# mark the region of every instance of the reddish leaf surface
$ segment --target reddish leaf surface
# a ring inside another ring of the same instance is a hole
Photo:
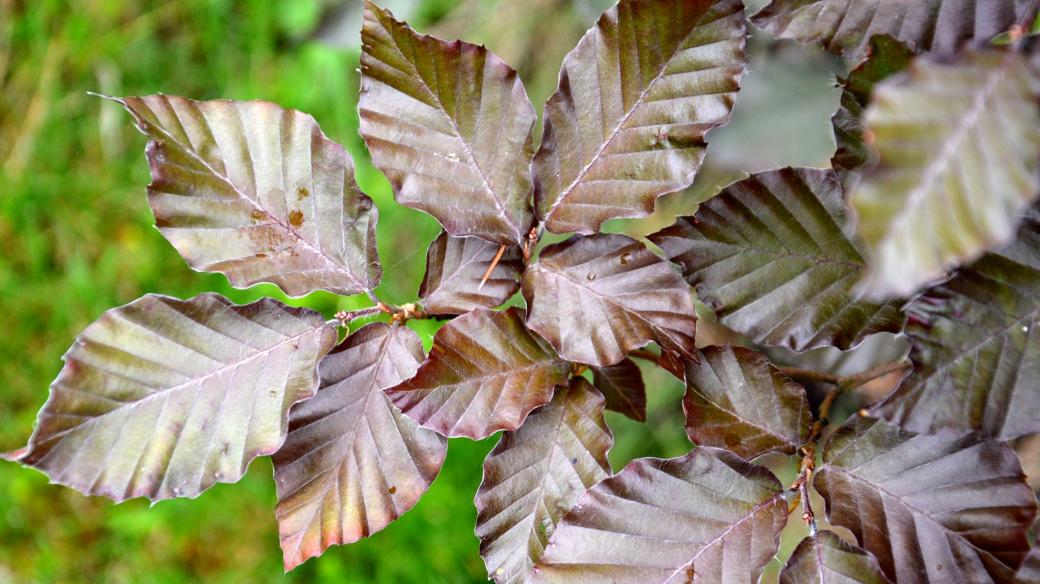
[[[606,12],[563,62],[558,90],[545,105],[544,138],[535,159],[535,200],[538,214],[551,232],[596,233],[604,221],[614,218],[644,216],[652,212],[658,196],[691,185],[705,153],[705,133],[728,121],[745,63],[745,20],[740,0],[623,0]]]
[[[446,453],[447,441],[435,432],[422,428],[394,407],[382,391],[412,376],[423,359],[422,344],[417,334],[405,327],[374,323],[357,330],[319,363],[321,386],[316,396],[292,408],[286,442],[273,458],[279,500],[276,510],[285,566],[288,570],[338,544],[347,544],[380,531],[416,504],[439,472]]]
[[[605,397],[607,409],[620,413],[634,420],[641,422],[646,421],[646,408],[647,400],[645,386],[640,368],[632,360],[625,359],[615,365],[591,368],[593,374],[595,387],[601,391]]]
[[[518,431],[505,433],[484,464],[484,478],[475,499],[478,515],[476,529],[489,575],[499,584],[523,582],[541,557],[557,523],[585,491],[611,474],[607,454],[614,440],[603,418],[605,399],[584,378],[574,378],[569,387],[558,390],[551,403],[535,411]]]
[[[478,236],[497,243],[515,244],[522,241],[532,225],[530,160],[533,154],[533,126],[537,116],[515,71],[483,47],[460,41],[450,42],[419,34],[371,2],[366,0],[362,38],[360,116],[360,131],[368,147],[374,164],[390,179],[399,202],[434,215],[452,236]]]
[[[454,237],[443,232],[430,246],[427,253],[426,272],[419,291],[423,309],[429,314],[442,315],[462,314],[481,308],[494,308],[508,300],[519,288],[520,275],[523,269],[522,255],[519,247],[511,246],[507,247],[486,282],[481,286],[483,278],[501,246],[476,237]]]
[[[519,310],[512,308],[503,311],[477,310],[452,320],[436,333],[432,350],[413,378],[389,390],[388,395],[401,410],[424,426],[447,436],[464,436],[480,440],[499,430],[516,430],[532,410],[549,402],[556,386],[567,382],[571,366],[557,356],[550,346],[527,330]]]
[[[780,574],[780,584],[890,584],[891,582],[883,573],[875,557],[868,552],[844,541],[832,531],[822,531],[813,536],[805,538],[795,550]]]
[[[667,349],[691,355],[694,350],[696,315],[689,288],[668,263],[652,253],[641,243],[624,235],[600,234],[591,237],[577,236],[544,249],[538,261],[527,269],[523,277],[523,294],[529,307],[528,326],[549,341],[565,359],[597,366],[608,366],[620,362],[630,351],[654,341]]]

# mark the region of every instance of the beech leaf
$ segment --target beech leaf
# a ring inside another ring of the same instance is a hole
[[[164,95],[115,99],[131,113],[139,130],[150,138],[146,150],[152,178],[147,195],[159,230],[194,270],[224,273],[234,287],[244,288],[263,281],[276,284],[292,297],[323,289],[346,296],[375,288],[381,275],[375,241],[377,210],[355,184],[353,163],[344,148],[326,137],[311,116],[267,102],[199,101]]]
[[[486,282],[481,285],[483,278],[501,246],[476,237],[454,237],[443,232],[431,244],[427,252],[426,272],[419,291],[423,309],[429,314],[442,315],[457,315],[481,308],[493,308],[505,303],[519,288],[519,281],[523,266],[522,254],[517,246],[510,246],[506,248]]]
[[[478,236],[497,243],[514,244],[523,241],[532,225],[530,160],[533,154],[533,126],[537,117],[517,73],[484,47],[460,41],[450,42],[419,34],[385,10],[366,0],[362,37],[360,115],[360,130],[375,164],[393,184],[398,203],[432,214],[452,236]]]
[[[688,282],[696,287],[699,298],[716,312],[722,324],[762,344],[785,346],[797,351],[832,345],[844,350],[852,348],[872,333],[901,331],[903,320],[895,303],[877,304],[856,300],[851,291],[865,270],[865,260],[852,235],[852,228],[840,185],[832,171],[790,168],[760,173],[728,187],[718,195],[701,204],[694,218],[681,218],[677,224],[649,237],[669,258],[680,265]]]
[[[691,441],[697,444],[727,449],[748,460],[772,451],[794,455],[808,437],[811,423],[808,399],[804,387],[792,381],[772,366],[764,355],[749,349],[727,346],[706,348],[700,352],[698,360],[686,362],[687,390],[683,402],[686,419],[686,431]]]
[[[549,402],[555,386],[566,383],[571,371],[570,364],[560,359],[546,343],[525,329],[522,315],[516,308],[503,311],[476,310],[451,320],[436,333],[430,354],[412,378],[387,391],[394,404],[425,427],[446,436],[482,439],[499,430],[516,430],[532,410]]]
[[[636,421],[642,422],[646,421],[646,410],[647,400],[645,386],[640,368],[631,359],[625,359],[615,365],[591,368],[593,375],[595,387],[603,393],[606,401],[606,409],[620,413]]]
[[[910,356],[915,368],[908,379],[876,409],[879,415],[909,430],[930,433],[945,428],[980,431],[986,435],[1005,440],[1040,431],[1040,260],[1040,211],[1032,208],[1023,221],[1017,239],[1004,249],[987,254],[970,266],[962,269],[949,281],[927,291],[907,306],[910,319],[907,332],[913,342]]]
[[[640,242],[626,236],[615,234],[598,234],[593,236],[578,236],[543,249],[537,262],[527,268],[522,280],[522,290],[530,311],[527,321],[529,327],[550,342],[564,359],[596,366],[608,366],[618,363],[631,351],[654,341],[667,349],[691,355],[694,350],[696,315],[689,288],[668,263],[655,255]]]
[[[545,106],[543,141],[534,161],[536,210],[550,232],[595,233],[607,219],[645,216],[652,213],[657,197],[690,186],[705,155],[705,133],[728,122],[745,64],[745,20],[741,0],[622,0],[602,16],[564,60],[558,89]]]
[[[795,550],[780,574],[779,584],[890,584],[890,580],[885,576],[873,555],[866,551],[844,541],[832,531],[820,531],[816,535],[804,538]]]
[[[333,545],[351,543],[383,529],[417,503],[441,469],[448,442],[435,432],[424,429],[392,405],[383,391],[412,376],[423,359],[422,343],[416,333],[403,326],[372,323],[354,332],[319,364],[320,386],[316,396],[292,408],[286,442],[273,458],[278,495],[277,516],[285,566],[289,570]]]
[[[313,395],[318,386],[317,361],[335,345],[336,333],[319,314],[308,309],[287,307],[271,298],[240,306],[209,292],[185,301],[151,294],[109,311],[83,331],[63,358],[66,364],[52,385],[50,397],[40,413],[27,449],[18,455],[17,461],[45,472],[51,480],[89,495],[101,495],[117,501],[143,496],[153,501],[178,497],[194,497],[217,482],[237,482],[255,457],[275,453],[285,438],[289,407]]]
[[[1040,584],[1040,546],[1034,546],[1029,553],[1017,572],[1014,580],[1014,584]]]
[[[701,582],[755,582],[779,548],[779,535],[788,520],[782,485],[767,469],[748,463],[726,451],[699,447],[687,455],[676,459],[636,459],[617,475],[588,490],[558,525],[530,582],[643,584]]]
[[[861,287],[870,298],[908,296],[959,263],[975,259],[987,249],[1004,245],[1013,237],[1019,217],[1040,192],[1040,76],[1021,53],[994,51],[966,52],[950,63],[918,57],[904,73],[877,84],[864,121],[878,154],[878,162],[850,195],[859,217],[858,232],[873,251],[869,270]]]
[[[828,51],[844,56],[847,60],[857,63],[868,56],[869,40],[876,35],[890,35],[920,52],[929,51],[952,53],[966,45],[986,42],[1009,29],[1023,18],[1031,0],[775,0],[753,16],[752,21],[758,26],[781,38],[788,38],[807,43],[821,43]]]
[[[830,438],[823,453],[823,466],[817,473],[814,485],[824,497],[830,522],[850,529],[862,547],[876,556],[887,577],[902,584],[934,582],[1009,582],[1029,548],[1026,532],[1036,513],[1036,499],[1027,484],[1014,451],[1002,442],[946,432],[938,435],[917,435],[878,420],[856,416]]]
[[[489,575],[499,584],[523,582],[541,556],[557,523],[585,491],[611,474],[607,454],[614,441],[604,419],[604,399],[584,378],[574,378],[568,388],[561,388],[550,403],[535,411],[518,431],[505,433],[484,462],[484,478],[475,499],[478,515],[476,529]]]

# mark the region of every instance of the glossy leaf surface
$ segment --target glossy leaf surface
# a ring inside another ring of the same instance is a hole
[[[686,456],[674,459],[636,459],[617,475],[590,489],[559,524],[531,582],[644,584],[661,583],[755,582],[764,568],[777,551],[779,535],[788,517],[781,484],[767,469],[747,463],[729,452],[708,448],[697,448]]]
[[[195,270],[224,273],[234,287],[244,288],[260,282],[274,283],[291,296],[300,296],[321,288],[345,296],[375,288],[381,275],[375,243],[376,210],[371,200],[356,187],[352,160],[342,146],[328,139],[311,116],[267,102],[197,101],[163,95],[117,99],[134,117],[137,127],[150,138],[146,151],[152,178],[147,195],[159,230]]]
[[[481,541],[481,550],[490,576],[499,584],[523,582],[541,557],[557,523],[585,491],[612,474],[606,455],[614,440],[603,418],[605,399],[584,378],[574,378],[569,387],[558,390],[551,403],[535,411],[518,431],[505,433],[484,464],[484,478],[475,499],[478,514],[476,532]]]
[[[785,346],[798,351],[831,345],[848,350],[868,335],[879,332],[899,332],[903,320],[895,304],[876,304],[858,301],[851,292],[865,270],[865,259],[854,241],[841,186],[831,171],[791,168],[760,173],[729,187],[701,205],[693,218],[681,218],[677,224],[649,237],[663,249],[668,258],[682,266],[686,280],[696,287],[699,298],[717,312],[721,323],[761,344]]]
[[[771,451],[795,454],[808,437],[811,422],[808,399],[804,388],[780,373],[762,353],[739,347],[707,347],[700,352],[697,361],[686,362],[687,391],[683,401],[687,435],[694,444],[725,448],[748,460]]]
[[[564,60],[558,90],[546,103],[543,141],[535,158],[535,197],[537,213],[551,232],[595,233],[607,219],[645,216],[652,212],[658,196],[690,186],[705,155],[705,133],[728,121],[745,63],[745,20],[740,0],[623,0],[606,12]]]
[[[642,422],[646,420],[646,410],[647,400],[645,386],[640,368],[631,359],[625,359],[615,365],[591,368],[593,375],[595,387],[601,391],[605,397],[607,409],[620,413],[636,421]]]
[[[803,539],[791,556],[780,575],[780,584],[890,584],[890,580],[883,573],[876,559],[869,552],[845,542],[832,531],[821,531],[815,535]]]
[[[1036,500],[1025,480],[1015,454],[1005,443],[952,433],[918,435],[877,420],[857,416],[831,437],[823,453],[823,466],[816,476],[815,485],[826,500],[830,522],[850,529],[862,547],[875,555],[889,579],[902,583],[949,582],[1009,582],[1029,548],[1026,533],[1036,513]]]
[[[442,232],[430,246],[427,252],[426,272],[418,294],[426,313],[439,315],[462,314],[480,308],[493,308],[505,302],[519,289],[519,281],[523,266],[522,254],[519,247],[511,246],[507,247],[487,280],[481,288],[481,282],[501,246],[476,237],[454,237]]]
[[[940,277],[955,264],[977,258],[984,250],[1005,244],[1013,237],[1019,217],[1040,191],[1040,76],[1020,53],[989,51],[965,53],[952,63],[916,59],[905,74],[890,78],[875,87],[872,102],[865,115],[866,131],[872,135],[879,162],[852,193],[851,199],[859,217],[858,231],[872,252],[871,268],[861,288],[871,297],[908,296],[925,284]]]
[[[287,307],[270,298],[240,307],[211,292],[185,301],[151,294],[109,311],[85,329],[63,358],[66,364],[52,386],[50,398],[40,413],[27,450],[18,456],[20,462],[45,472],[53,482],[118,501],[140,496],[154,500],[196,496],[217,482],[237,482],[255,457],[275,453],[285,438],[289,407],[313,395],[318,386],[317,363],[336,343],[335,329],[326,326],[321,315],[308,309]]]
[[[641,243],[629,237],[615,234],[601,234],[587,237],[577,236],[544,249],[538,261],[527,269],[523,276],[522,289],[529,308],[528,326],[550,342],[564,359],[599,366],[617,364],[632,350],[656,340],[663,348],[689,355],[694,349],[696,315],[689,288],[668,263],[655,255]]]
[[[842,55],[851,62],[859,62],[867,56],[870,39],[876,35],[888,34],[919,51],[953,52],[972,42],[984,43],[1009,29],[1023,17],[1030,0],[774,0],[752,18],[755,24],[782,38],[790,38],[803,42],[820,43],[829,51]]]
[[[438,473],[445,458],[448,443],[442,436],[423,428],[396,409],[382,391],[412,376],[424,357],[419,335],[405,327],[374,323],[357,330],[319,363],[320,387],[316,396],[292,408],[286,442],[273,458],[278,495],[277,515],[285,567],[289,570],[333,545],[351,543],[381,530],[416,504]]]
[[[516,244],[526,236],[532,224],[530,162],[533,152],[533,127],[536,116],[517,73],[486,48],[461,41],[449,42],[419,34],[381,8],[366,0],[362,33],[360,129],[376,166],[391,180],[399,203],[425,211],[436,217],[452,236],[478,236],[497,243]]]
[[[914,364],[914,372],[878,409],[880,415],[912,431],[931,433],[941,429],[974,430],[1004,440],[1040,431],[1040,212],[1033,208],[1024,219],[1015,242],[1000,251],[989,253],[942,285],[930,289],[908,306],[910,320],[907,331],[914,344],[910,356]]]
[[[477,310],[452,320],[436,333],[430,354],[412,378],[386,392],[400,409],[426,427],[450,437],[459,436],[482,439],[499,430],[516,430],[532,410],[549,402],[555,386],[566,383],[570,373],[570,364],[558,358],[552,348],[525,328],[521,314],[514,307],[503,311]]]

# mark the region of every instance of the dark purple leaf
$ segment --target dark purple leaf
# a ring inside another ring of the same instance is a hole
[[[1030,552],[1018,570],[1014,580],[1014,584],[1040,584],[1040,546],[1035,545]]]
[[[525,329],[521,312],[512,307],[504,311],[477,310],[454,319],[436,333],[431,352],[414,377],[387,392],[394,404],[425,427],[451,437],[460,436],[482,439],[499,430],[516,430],[532,410],[549,402],[555,386],[566,383],[571,371],[570,364],[556,356],[551,347]]]
[[[691,355],[694,350],[696,316],[689,288],[667,262],[655,255],[641,243],[629,237],[615,234],[601,234],[587,237],[577,236],[544,249],[536,263],[528,267],[523,277],[523,294],[529,307],[528,326],[549,341],[565,359],[597,366],[617,364],[631,351],[654,341],[667,349]]]
[[[277,516],[285,566],[288,571],[333,545],[350,543],[381,530],[416,504],[438,473],[446,455],[447,441],[442,436],[423,428],[392,405],[383,391],[412,376],[424,357],[419,335],[403,326],[372,323],[356,331],[319,363],[321,386],[316,396],[292,408],[286,442],[273,458],[278,494]]]
[[[780,584],[890,584],[890,580],[885,576],[873,555],[862,549],[846,542],[831,531],[821,531],[815,535],[803,539],[791,556],[780,575]]]
[[[646,392],[641,370],[635,363],[628,359],[624,359],[616,365],[591,368],[593,374],[595,387],[602,392],[606,400],[606,409],[620,413],[634,420],[641,422],[646,421]]]
[[[701,299],[717,313],[721,323],[761,344],[786,346],[797,351],[832,345],[844,349],[852,348],[872,333],[901,331],[903,320],[895,303],[875,304],[859,301],[850,292],[865,271],[865,261],[851,234],[852,229],[841,186],[831,171],[791,168],[760,173],[729,187],[701,205],[694,217],[680,219],[677,224],[650,237],[672,261],[679,263],[688,282],[695,286]]]
[[[585,491],[611,474],[607,453],[614,440],[604,420],[604,398],[581,377],[572,379],[570,387],[558,390],[551,403],[535,411],[518,431],[505,433],[484,464],[484,478],[475,499],[478,514],[476,530],[489,575],[499,584],[524,582],[541,556],[557,523]]]
[[[536,115],[516,72],[485,48],[460,41],[450,42],[419,34],[370,1],[366,0],[362,38],[360,116],[360,131],[370,151],[374,164],[388,177],[401,204],[420,209],[436,217],[452,236],[478,236],[497,243],[516,244],[525,238],[532,224],[530,163],[533,152],[533,127]]]
[[[607,219],[649,215],[658,196],[690,186],[705,154],[705,133],[728,122],[745,63],[745,20],[740,0],[623,0],[606,12],[564,60],[558,89],[545,106],[543,142],[535,158],[535,200],[538,214],[551,232],[595,233]]]
[[[772,451],[794,455],[808,437],[811,421],[808,401],[805,389],[782,374],[760,353],[742,347],[707,347],[700,352],[698,360],[686,364],[687,391],[683,401],[687,435],[694,444],[725,448],[748,460]]]
[[[507,247],[487,281],[481,286],[482,280],[501,246],[476,237],[459,238],[442,233],[428,248],[426,271],[419,293],[423,309],[430,314],[440,315],[461,314],[480,308],[494,308],[508,300],[519,288],[519,280],[523,267],[522,255],[519,248],[514,246]]]
[[[917,435],[878,420],[856,416],[830,438],[823,453],[823,466],[816,476],[815,485],[826,501],[830,522],[850,529],[865,550],[874,554],[888,577],[900,583],[953,582],[1010,582],[1029,548],[1026,532],[1036,513],[1036,499],[1027,485],[1014,452],[1005,443],[959,434]]]

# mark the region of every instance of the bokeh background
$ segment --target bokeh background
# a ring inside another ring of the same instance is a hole
[[[378,294],[395,304],[415,300],[427,246],[439,230],[432,218],[394,204],[388,183],[371,165],[357,134],[356,96],[361,0],[187,0],[160,2],[100,0],[0,0],[0,452],[22,447],[61,363],[60,357],[78,332],[104,311],[153,291],[184,298],[212,289],[242,303],[267,295],[286,299],[272,285],[234,291],[222,276],[193,273],[154,228],[144,195],[149,173],[143,154],[144,141],[118,106],[87,94],[140,95],[161,92],[196,98],[266,99],[313,114],[328,135],[346,146],[356,160],[358,182],[380,207],[379,244],[385,275]],[[473,529],[476,514],[471,501],[481,479],[481,461],[498,437],[479,442],[453,439],[444,470],[420,504],[385,531],[357,544],[337,548],[283,576],[274,514],[275,495],[270,461],[258,459],[240,484],[216,486],[195,500],[112,503],[49,484],[43,474],[8,463],[0,463],[0,582],[230,582],[461,583],[487,581]],[[643,235],[667,224],[741,174],[783,165],[825,166],[834,146],[828,121],[839,101],[833,78],[842,66],[819,52],[772,41],[756,30],[751,42],[751,62],[731,125],[710,135],[710,158],[692,189],[664,198],[656,215],[646,220],[612,223],[609,228]],[[382,3],[423,32],[485,44],[519,70],[538,109],[554,88],[562,58],[611,0],[386,0]],[[677,456],[689,450],[681,422],[681,386],[664,373],[647,371],[650,422],[640,425],[608,412],[618,442],[610,456],[616,470],[636,456]],[[331,312],[366,305],[366,300],[319,293],[288,302]],[[437,324],[416,324],[427,343]],[[788,481],[796,471],[778,462],[781,477]],[[748,0],[749,12],[761,7],[765,0]]]

